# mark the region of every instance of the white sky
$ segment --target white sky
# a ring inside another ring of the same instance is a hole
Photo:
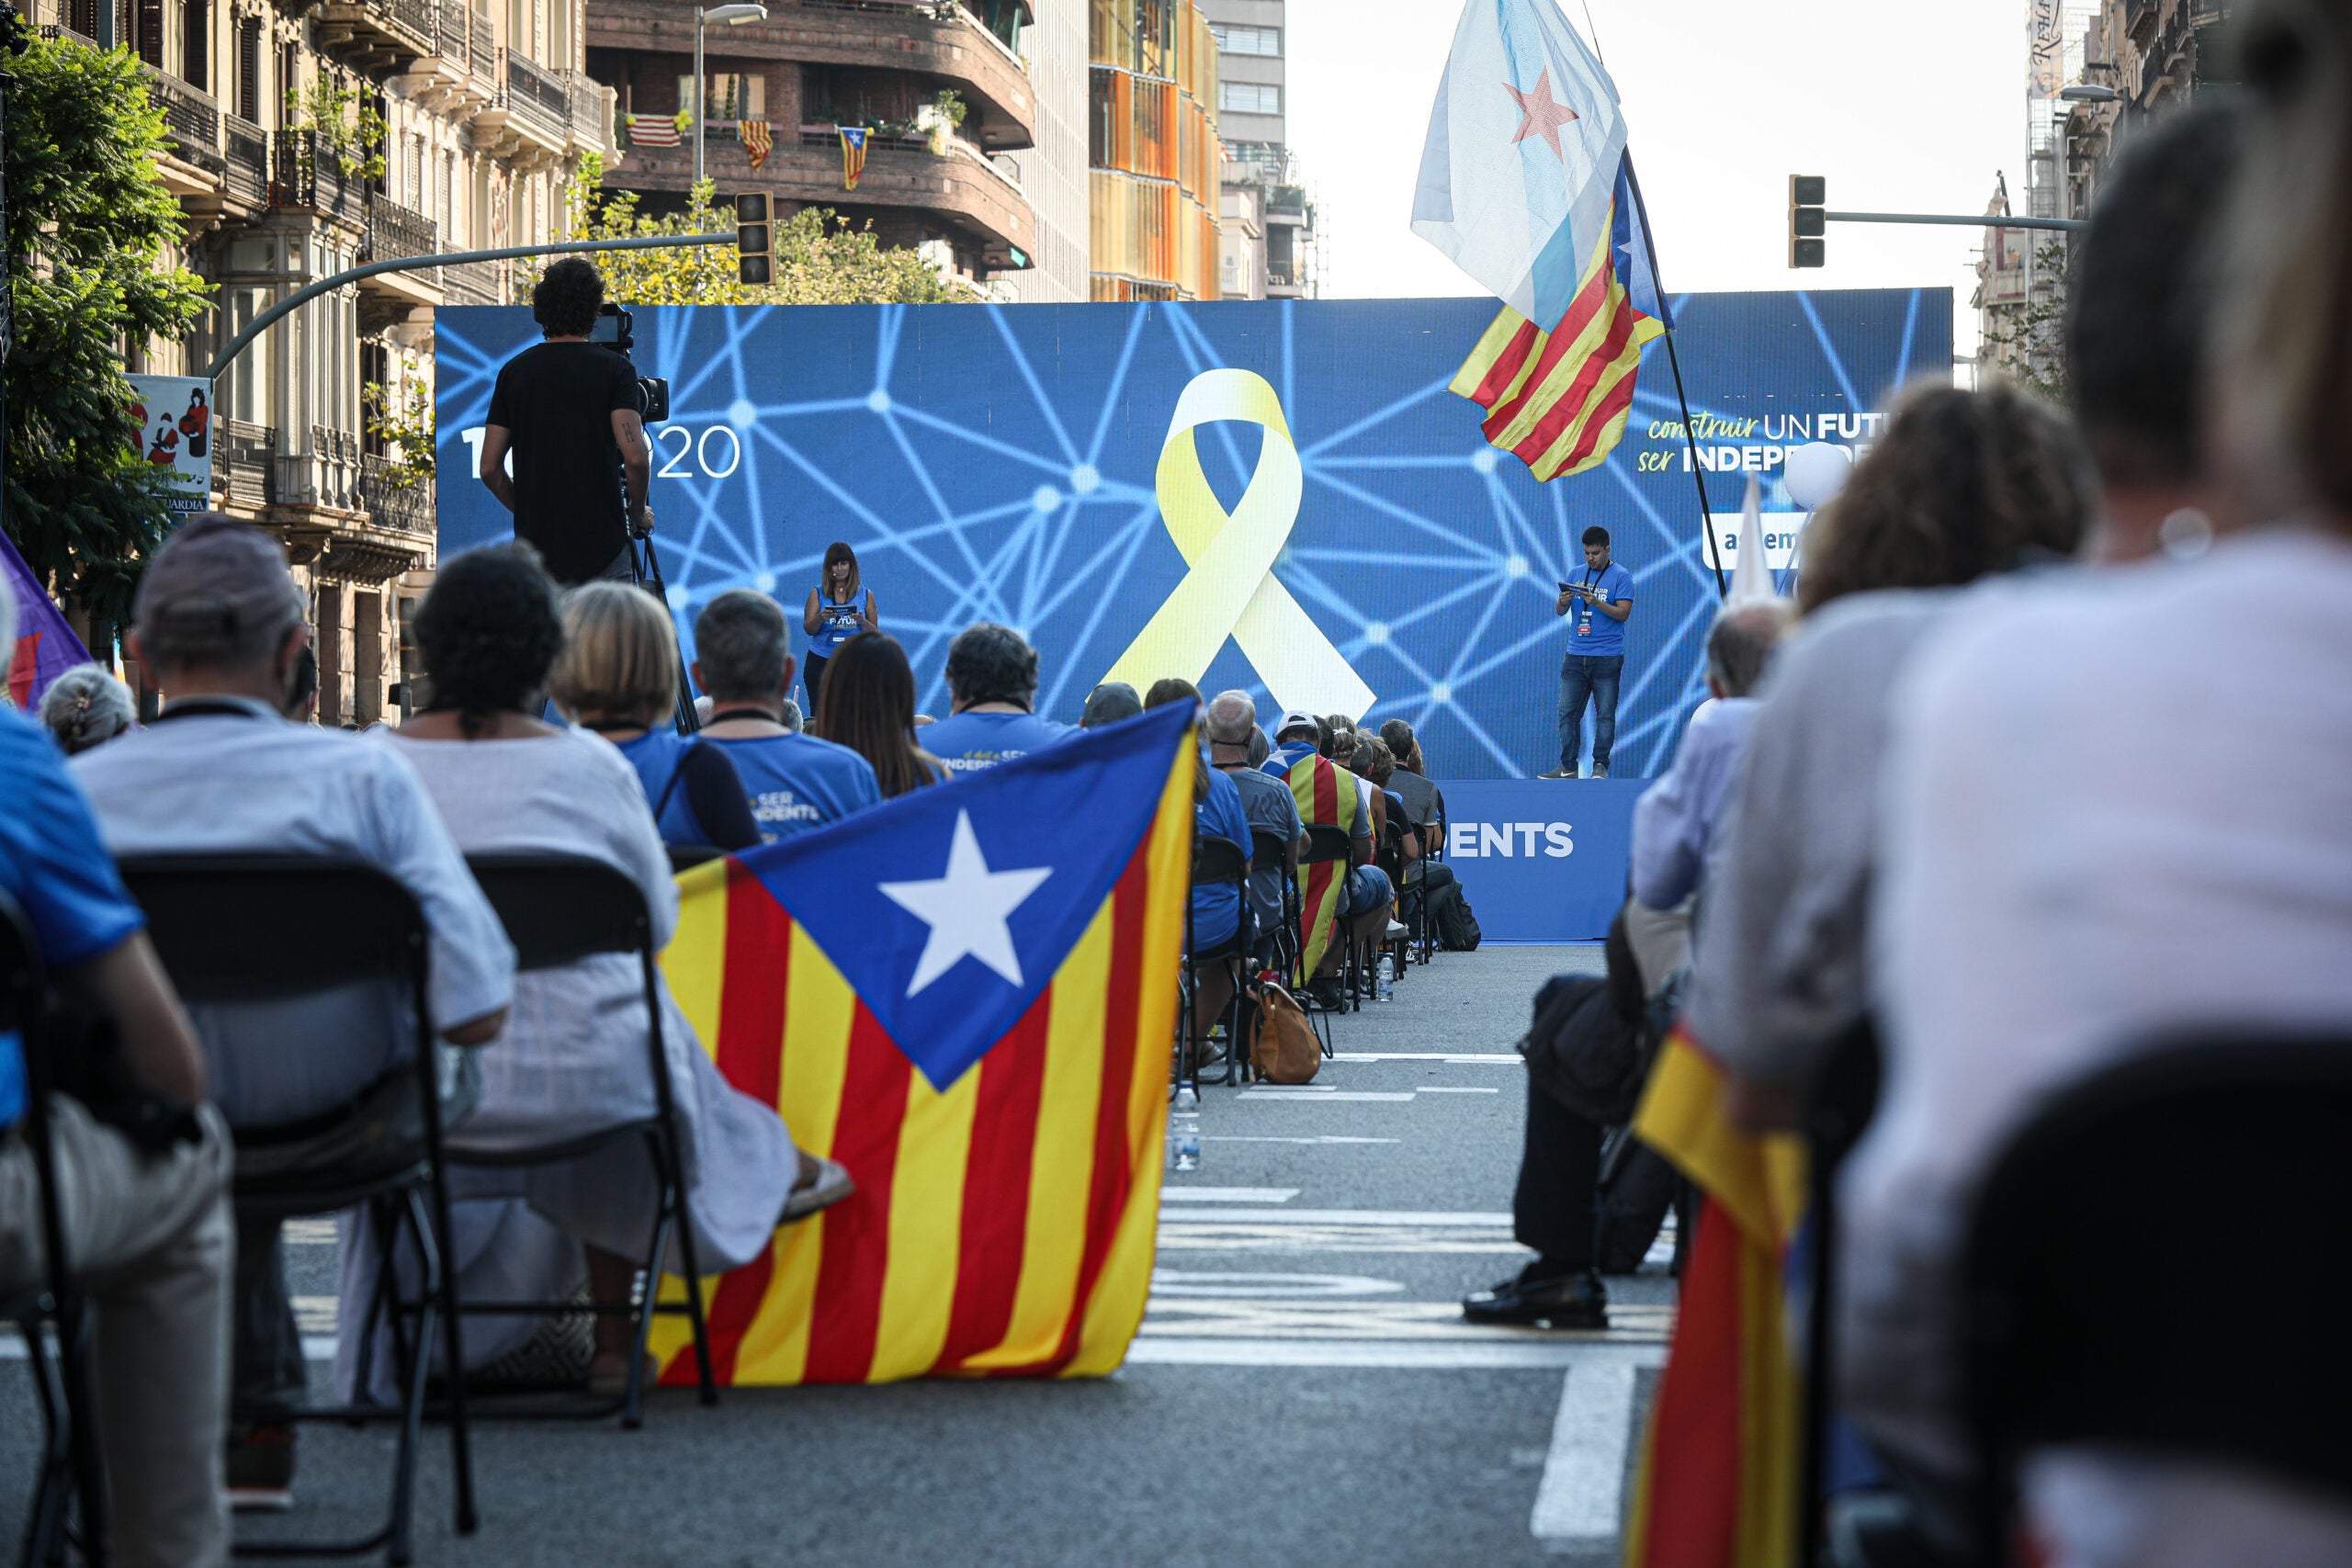
[[[1977,334],[1969,301],[1981,230],[1831,224],[1826,269],[1798,273],[1786,268],[1786,178],[1795,173],[1825,175],[1833,209],[1981,212],[2001,171],[2021,200],[2026,135],[2026,0],[1589,0],[1591,28],[1621,96],[1665,283],[1675,291],[1944,285],[1955,288],[1955,337],[1963,355]],[[1326,298],[1400,297],[1484,292],[1408,228],[1412,192],[1430,111],[1461,7],[1456,0],[1288,0],[1288,132],[1319,200]],[[1589,42],[1584,0],[1561,0],[1563,10]]]

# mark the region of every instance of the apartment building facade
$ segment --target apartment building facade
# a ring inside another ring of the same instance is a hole
[[[1089,140],[1091,298],[1097,300],[1205,300],[1219,298],[1219,197],[1223,155],[1216,116],[1218,56],[1205,16],[1194,0],[1091,0],[1088,29],[1091,64]]]
[[[1200,0],[1218,48],[1218,120],[1225,149],[1220,197],[1220,287],[1226,298],[1297,298],[1313,296],[1314,208],[1288,140],[1286,62],[1291,45],[1285,0]]]
[[[586,153],[611,153],[612,97],[584,74],[582,0],[123,0],[113,15],[113,37],[141,61],[168,130],[158,170],[187,222],[179,261],[219,287],[210,308],[186,343],[131,346],[130,370],[201,376],[225,344],[278,300],[317,280],[365,262],[547,241],[560,231],[563,184]],[[221,373],[214,387],[213,506],[268,527],[285,541],[311,600],[321,680],[320,722],[363,725],[395,714],[406,681],[399,630],[435,561],[434,496],[369,429],[362,386],[429,387],[433,312],[443,304],[509,302],[508,269],[479,265],[384,274],[313,300],[269,330]],[[31,23],[55,36],[95,44],[100,0],[18,0]],[[324,125],[358,126],[363,108],[382,123],[381,141],[370,148]]]
[[[605,183],[644,195],[651,210],[683,207],[692,185],[697,129],[707,174],[724,198],[741,190],[768,193],[780,218],[815,205],[872,228],[885,245],[921,249],[944,273],[981,287],[1034,269],[1041,242],[1028,192],[1024,153],[1036,145],[1037,103],[1023,47],[1038,9],[1032,0],[769,0],[765,19],[706,28],[702,125],[693,125],[695,7],[674,0],[586,0],[587,70],[616,93],[623,144]],[[841,127],[865,130],[864,164],[854,190],[847,189]],[[1058,248],[1056,259],[1067,279],[1073,268]],[[763,138],[769,149],[755,170],[752,162]]]

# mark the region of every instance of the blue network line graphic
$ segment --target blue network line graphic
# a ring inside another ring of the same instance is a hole
[[[669,308],[638,310],[638,368],[672,381],[673,419],[656,431],[653,500],[672,606],[690,644],[693,612],[719,592],[746,587],[776,596],[796,628],[828,542],[845,538],[915,667],[922,709],[944,714],[944,655],[955,633],[983,618],[1019,627],[1042,652],[1039,711],[1073,721],[1085,695],[1184,573],[1160,518],[1153,473],[1178,394],[1204,370],[1247,367],[1277,389],[1304,468],[1305,496],[1275,574],[1378,695],[1368,719],[1408,718],[1439,777],[1525,777],[1552,765],[1558,663],[1568,639],[1553,585],[1580,570],[1582,529],[1602,524],[1637,584],[1613,771],[1623,777],[1662,771],[1704,689],[1702,651],[1716,592],[1680,433],[1650,434],[1680,417],[1659,350],[1651,351],[1622,447],[1601,469],[1544,486],[1480,439],[1477,410],[1445,386],[1493,312],[1492,302],[1449,299],[1186,306]],[[1950,371],[1951,296],[1947,290],[1682,297],[1674,303],[1693,413],[1748,433],[1702,446],[1781,446],[1795,423],[1874,412],[1905,377]],[[472,476],[497,367],[537,336],[526,310],[445,310],[436,329],[442,549],[505,537],[512,523]],[[1255,426],[1214,423],[1198,439],[1204,472],[1228,510],[1248,488],[1261,435]],[[1229,640],[1200,686],[1250,690],[1266,721],[1276,716],[1261,679]],[[1745,474],[1710,474],[1713,513],[1737,513]],[[1792,510],[1777,482],[1767,482],[1768,513]]]

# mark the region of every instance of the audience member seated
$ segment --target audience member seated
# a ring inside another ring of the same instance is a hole
[[[1106,682],[1099,685],[1090,694],[1082,709],[1080,722],[1080,728],[1093,728],[1135,716],[1143,711],[1144,704],[1132,686],[1123,682]]]
[[[1038,679],[1038,656],[1020,634],[1000,625],[981,622],[958,634],[950,646],[944,672],[952,701],[951,716],[927,728],[924,747],[957,774],[982,770],[1052,745],[1069,733],[1069,727],[1035,716],[1033,711]]]
[[[1395,761],[1395,772],[1387,786],[1403,801],[1408,821],[1423,826],[1435,826],[1444,811],[1442,792],[1426,777],[1426,768],[1413,727],[1404,719],[1397,718],[1385,721],[1379,730]]]
[[[486,547],[445,559],[414,622],[420,651],[433,683],[433,706],[379,741],[414,770],[463,853],[565,853],[600,860],[625,873],[645,896],[658,948],[675,931],[680,897],[636,772],[602,739],[540,721],[538,694],[563,643],[554,585],[527,545]],[[641,966],[634,954],[610,953],[516,976],[512,1011],[495,1049],[484,1053],[481,1102],[447,1140],[458,1152],[526,1149],[651,1116],[658,1104],[648,1075]],[[625,1300],[658,1211],[659,1183],[640,1145],[625,1140],[564,1167],[458,1171],[453,1222],[459,1299],[568,1299],[584,1273],[598,1300]],[[778,1224],[848,1193],[842,1168],[798,1153],[777,1113],[726,1083],[663,986],[661,1016],[697,1262],[706,1273],[726,1272],[763,1254]],[[341,1284],[342,1322],[359,1324],[377,1288],[377,1247],[362,1227],[346,1226]],[[528,1318],[486,1317],[468,1323],[467,1355],[478,1368],[528,1342],[539,1325]],[[609,1314],[596,1319],[591,1385],[617,1393],[627,1372],[629,1322]],[[356,1335],[338,1345],[338,1373],[346,1393],[391,1401],[394,1360],[388,1325],[371,1356],[376,1387],[356,1391]],[[631,586],[613,584],[613,593],[648,598]]]
[[[575,723],[612,742],[635,769],[666,845],[733,851],[752,848],[763,841],[740,776],[725,750],[709,740],[679,735],[673,721],[677,697],[677,649],[670,615],[658,599],[633,585],[610,581],[586,584],[567,596],[564,647],[548,679],[553,700]]]
[[[912,742],[914,684],[910,666],[901,645],[889,634],[875,631],[857,634],[840,646],[829,663],[817,718],[819,733],[863,757],[872,767],[883,796],[888,799],[949,778],[944,762]]]
[[[1394,896],[1385,874],[1371,863],[1376,851],[1369,785],[1331,762],[1330,752],[1338,744],[1337,733],[1328,722],[1303,711],[1285,712],[1276,730],[1274,749],[1263,769],[1289,784],[1304,824],[1346,828],[1351,838],[1351,853],[1339,910],[1346,941],[1362,942],[1385,932]],[[1344,1002],[1335,976],[1347,956],[1343,940],[1330,942],[1309,982],[1309,993],[1318,1005],[1336,1011]],[[1312,867],[1302,866],[1299,874],[1303,897]]]
[[[431,931],[429,1003],[441,1038],[467,1047],[491,1042],[503,1023],[513,979],[513,949],[413,772],[386,747],[282,716],[306,635],[304,598],[277,540],[256,527],[214,513],[185,523],[147,564],[135,601],[130,647],[168,697],[160,720],[74,761],[113,855],[299,853],[356,860],[381,868],[414,896]],[[286,1133],[313,1118],[356,1105],[359,1112],[322,1137],[342,1148],[406,1104],[413,1033],[400,990],[369,985],[320,996],[193,1008],[214,1099],[238,1139],[240,1161],[296,1159],[316,1143]],[[308,1375],[285,1284],[277,1224],[238,1224],[232,1396],[250,1406],[289,1405],[304,1400]],[[269,1421],[232,1436],[227,1481],[240,1501],[283,1506],[293,1473],[293,1428]],[[461,1102],[480,1065],[469,1053],[446,1076]],[[322,912],[288,910],[288,919],[317,919]]]
[[[1634,898],[1655,911],[1672,910],[1698,892],[1720,849],[1719,820],[1746,747],[1757,704],[1751,694],[1792,616],[1786,602],[1776,599],[1726,610],[1718,615],[1706,642],[1708,700],[1694,710],[1668,773],[1645,790],[1635,807],[1631,842],[1631,888]]]
[[[2031,1113],[2078,1078],[2194,1029],[2344,1035],[2352,1015],[2352,796],[2343,784],[2352,726],[2343,673],[2352,660],[2352,9],[2274,2],[2242,20],[2250,100],[2240,200],[2218,227],[2216,364],[2205,378],[2214,470],[2232,490],[2223,514],[2247,520],[2189,558],[1973,593],[1919,639],[1889,702],[1878,874],[1871,911],[1887,1087],[1881,1111],[1845,1172],[1847,1232],[1837,1374],[1850,1413],[1933,1496],[1967,1484],[1957,1418],[1959,1250],[1986,1166]],[[2086,1445],[2027,1457],[2024,1534],[2039,1560],[2085,1568],[2185,1568],[2352,1562],[2352,1503],[2254,1467]],[[2177,1277],[2180,1290],[2206,1289],[2186,1236]],[[2226,656],[2182,628],[2211,625],[2224,614]]]
[[[1806,619],[1778,654],[1751,716],[1749,743],[1723,829],[1711,839],[1717,863],[1702,919],[1688,1025],[1695,1040],[1731,1074],[1730,1112],[1747,1125],[1795,1127],[1813,1077],[1865,1007],[1865,908],[1874,857],[1873,801],[1887,723],[1887,694],[1917,640],[1963,599],[1949,587],[2026,559],[2054,559],[2078,546],[2093,506],[2092,481],[2079,445],[2065,421],[2023,393],[1998,384],[1978,392],[1931,387],[1910,394],[1838,497],[1815,515],[1799,595]]]
[[[233,1231],[225,1195],[232,1155],[224,1121],[209,1103],[201,1049],[99,838],[88,804],[48,738],[19,714],[0,709],[0,886],[28,921],[49,982],[67,1007],[110,1028],[110,1046],[51,1036],[60,1079],[90,1080],[96,1064],[67,1054],[110,1049],[133,1092],[159,1097],[182,1113],[162,1146],[143,1146],[118,1126],[123,1107],[85,1088],[88,1104],[63,1087],[46,1104],[51,1158],[60,1177],[64,1249],[96,1314],[96,1425],[108,1495],[107,1527],[115,1562],[139,1568],[215,1568],[227,1561],[228,1522],[222,1490],[221,1438],[227,1402]],[[0,1299],[41,1286],[48,1268],[35,1161],[24,1138],[0,1128]],[[16,598],[0,590],[0,689],[16,649]]]
[[[1252,870],[1248,887],[1254,919],[1253,967],[1262,967],[1272,963],[1273,939],[1283,919],[1283,878],[1295,875],[1299,855],[1306,847],[1305,829],[1288,784],[1251,766],[1248,760],[1250,737],[1263,737],[1256,723],[1254,700],[1244,691],[1227,690],[1210,701],[1205,720],[1211,766],[1231,779],[1239,794],[1245,818],[1252,829],[1269,829],[1280,835],[1288,849],[1283,869]]]
[[[881,802],[883,795],[870,763],[848,748],[788,728],[784,721],[794,670],[786,617],[772,597],[740,588],[715,596],[696,616],[694,680],[713,699],[713,712],[705,719],[704,738],[723,747],[743,784],[753,818],[765,841],[792,837]]]
[[[1192,1008],[1190,1039],[1204,1059],[1210,1054],[1207,1036],[1233,998],[1248,957],[1250,933],[1246,925],[1243,892],[1225,884],[1193,888],[1191,931],[1194,952],[1204,956]],[[1250,822],[1236,781],[1214,767],[1195,766],[1193,790],[1199,834],[1227,840],[1248,859],[1253,848]],[[1154,683],[1145,698],[1148,708],[1181,703],[1198,712],[1202,702],[1196,687],[1180,678],[1165,678]]]
[[[74,667],[58,675],[45,693],[40,709],[40,722],[68,757],[80,754],[135,727],[135,706],[130,688],[100,666],[92,663]]]
[[[1399,821],[1405,829],[1400,837],[1400,867],[1407,884],[1396,888],[1397,919],[1411,923],[1439,893],[1457,881],[1453,869],[1429,857],[1435,847],[1436,817],[1416,818],[1396,784],[1419,777],[1402,769],[1385,737],[1370,737],[1360,750],[1368,751],[1366,777],[1385,796],[1386,818]]]
[[[1272,753],[1272,743],[1262,727],[1254,727],[1248,739],[1249,766],[1261,770]]]
[[[1546,983],[1535,998],[1533,1023],[1521,1047],[1529,1067],[1522,1156],[1513,1197],[1514,1238],[1537,1254],[1517,1274],[1464,1298],[1463,1315],[1472,1322],[1590,1330],[1607,1327],[1607,1293],[1598,1269],[1601,1157],[1605,1130],[1629,1120],[1659,1022],[1651,1017],[1652,1003],[1687,958],[1688,946],[1652,914],[1630,899],[1611,922],[1604,946],[1604,976],[1562,975]]]

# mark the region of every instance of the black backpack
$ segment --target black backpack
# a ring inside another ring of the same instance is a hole
[[[1430,898],[1430,918],[1432,921],[1440,946],[1448,951],[1475,951],[1482,940],[1480,927],[1457,882]]]

